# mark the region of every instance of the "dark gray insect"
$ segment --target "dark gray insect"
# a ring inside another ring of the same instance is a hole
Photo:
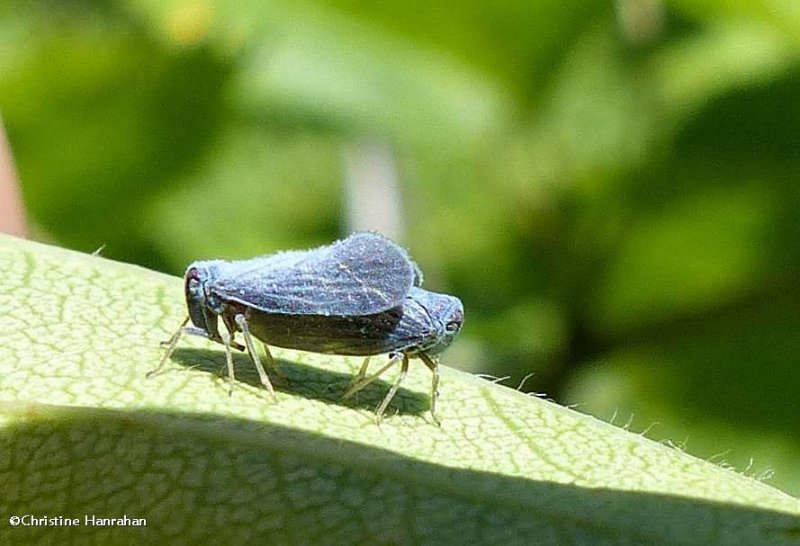
[[[453,296],[431,292],[417,287],[412,287],[399,312],[400,316],[393,329],[385,328],[381,334],[373,336],[365,335],[361,339],[374,337],[374,354],[389,353],[390,361],[369,377],[365,375],[370,361],[370,353],[364,352],[358,354],[367,355],[359,372],[342,398],[346,399],[376,380],[387,370],[401,360],[401,371],[391,388],[375,412],[379,424],[382,416],[407,374],[410,357],[418,357],[432,371],[431,400],[430,412],[435,424],[440,424],[436,414],[436,404],[438,397],[439,372],[437,355],[448,347],[458,334],[463,324],[464,316],[463,306],[460,300]],[[396,309],[383,313],[384,315],[397,314]],[[368,342],[362,342],[362,347],[370,346]],[[338,354],[356,354],[355,352],[343,353]],[[368,327],[366,332],[374,333]]]
[[[464,310],[456,298],[419,289],[423,276],[405,250],[383,236],[372,233],[358,233],[331,245],[305,251],[289,251],[243,261],[200,261],[190,264],[185,275],[185,292],[189,315],[167,343],[168,348],[158,367],[147,375],[152,375],[163,367],[183,333],[199,335],[224,344],[231,392],[234,379],[231,347],[244,350],[234,339],[236,332],[242,332],[246,347],[264,386],[275,397],[273,388],[256,352],[252,337],[262,340],[270,363],[275,364],[267,345],[332,354],[367,356],[390,352],[391,362],[370,378],[365,377],[368,358],[345,396],[351,395],[370,383],[393,364],[402,359],[401,376],[377,411],[379,419],[406,373],[409,356],[419,356],[434,373],[431,410],[435,420],[435,404],[438,367],[430,357],[448,345],[460,328]],[[220,318],[225,327],[222,331],[217,327]],[[185,327],[190,319],[193,326]]]
[[[401,364],[400,375],[376,411],[378,422],[407,374],[409,358],[419,357],[433,373],[431,393],[431,415],[438,424],[435,410],[438,391],[439,371],[435,357],[447,347],[460,331],[463,321],[463,306],[459,299],[450,295],[435,293],[413,286],[399,306],[376,314],[356,316],[335,316],[272,314],[250,309],[242,309],[251,334],[268,345],[327,354],[367,357],[358,374],[342,398],[348,398],[372,382],[400,360]],[[389,353],[390,360],[372,376],[366,377],[370,356]]]
[[[238,330],[242,332],[247,349],[263,384],[274,398],[274,390],[255,350],[244,314],[245,309],[272,315],[335,316],[371,315],[399,306],[411,287],[422,282],[421,273],[404,249],[385,237],[374,233],[357,233],[330,245],[304,251],[288,251],[242,261],[209,260],[193,262],[187,269],[185,276],[185,295],[189,315],[167,343],[168,349],[158,366],[147,375],[155,374],[163,367],[183,332],[204,337],[225,345],[231,392],[234,379],[231,346],[244,350],[233,338]],[[218,327],[220,317],[226,327],[221,333]],[[194,326],[184,328],[190,319]]]

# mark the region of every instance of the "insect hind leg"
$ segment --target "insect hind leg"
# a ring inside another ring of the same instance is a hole
[[[368,377],[365,376],[369,360],[367,357],[358,375],[342,396],[340,400],[345,400],[351,397],[352,395],[361,390],[376,380],[386,371],[397,363],[400,359],[402,355],[398,354],[392,356],[388,363],[383,366],[375,373]],[[362,379],[358,379],[360,375]]]
[[[356,389],[350,392],[354,387],[360,383],[365,379],[371,357],[367,356],[364,360],[358,372],[354,378],[350,381],[346,389],[344,394],[340,398],[340,400],[343,400],[350,396],[362,388],[367,385],[360,386]]]
[[[269,349],[269,346],[263,341],[262,344],[268,363],[267,369],[273,369],[283,382],[289,383],[289,378],[284,369],[280,366],[278,362],[272,355]]]

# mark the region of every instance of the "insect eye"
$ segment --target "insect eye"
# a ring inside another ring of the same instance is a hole
[[[460,327],[460,323],[456,321],[451,321],[446,324],[445,328],[448,333],[454,333],[458,331]]]

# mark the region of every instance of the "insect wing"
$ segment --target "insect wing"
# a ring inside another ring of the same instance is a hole
[[[249,312],[248,317],[251,333],[266,343],[282,347],[330,354],[366,356],[401,351],[413,354],[439,344],[445,335],[438,311],[456,299],[449,296],[430,292],[417,288],[411,288],[402,305],[380,313],[362,316],[330,316]]]
[[[398,348],[394,339],[393,334],[402,318],[402,308],[397,307],[378,314],[361,316],[294,315],[254,312],[248,313],[248,321],[252,334],[269,345],[326,354],[367,356],[389,352]]]
[[[358,233],[331,245],[306,251],[291,251],[240,262],[232,262],[224,275],[217,277],[210,286],[211,291],[224,300],[233,301],[264,312],[297,315],[350,316],[371,315],[401,305],[404,297],[413,285],[419,281],[419,271],[404,249],[385,237],[374,233]]]

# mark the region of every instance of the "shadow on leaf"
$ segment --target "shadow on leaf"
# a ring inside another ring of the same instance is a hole
[[[342,395],[350,384],[354,375],[326,369],[286,359],[275,359],[280,373],[267,369],[274,387],[278,391],[334,404],[363,409],[375,409],[385,396],[392,385],[391,381],[387,381],[382,378],[373,382],[347,400],[341,400]],[[189,348],[177,348],[172,355],[170,360],[188,368],[219,375],[227,379],[227,373],[224,352]],[[429,395],[409,390],[401,386],[387,409],[387,416],[397,413],[405,415],[417,415],[425,413],[430,409]],[[257,388],[263,388],[254,366],[247,354],[233,353],[235,380]],[[381,357],[374,357],[374,362],[369,369],[377,368]],[[161,373],[169,372],[167,367]],[[392,377],[391,372],[387,372],[388,377]]]

